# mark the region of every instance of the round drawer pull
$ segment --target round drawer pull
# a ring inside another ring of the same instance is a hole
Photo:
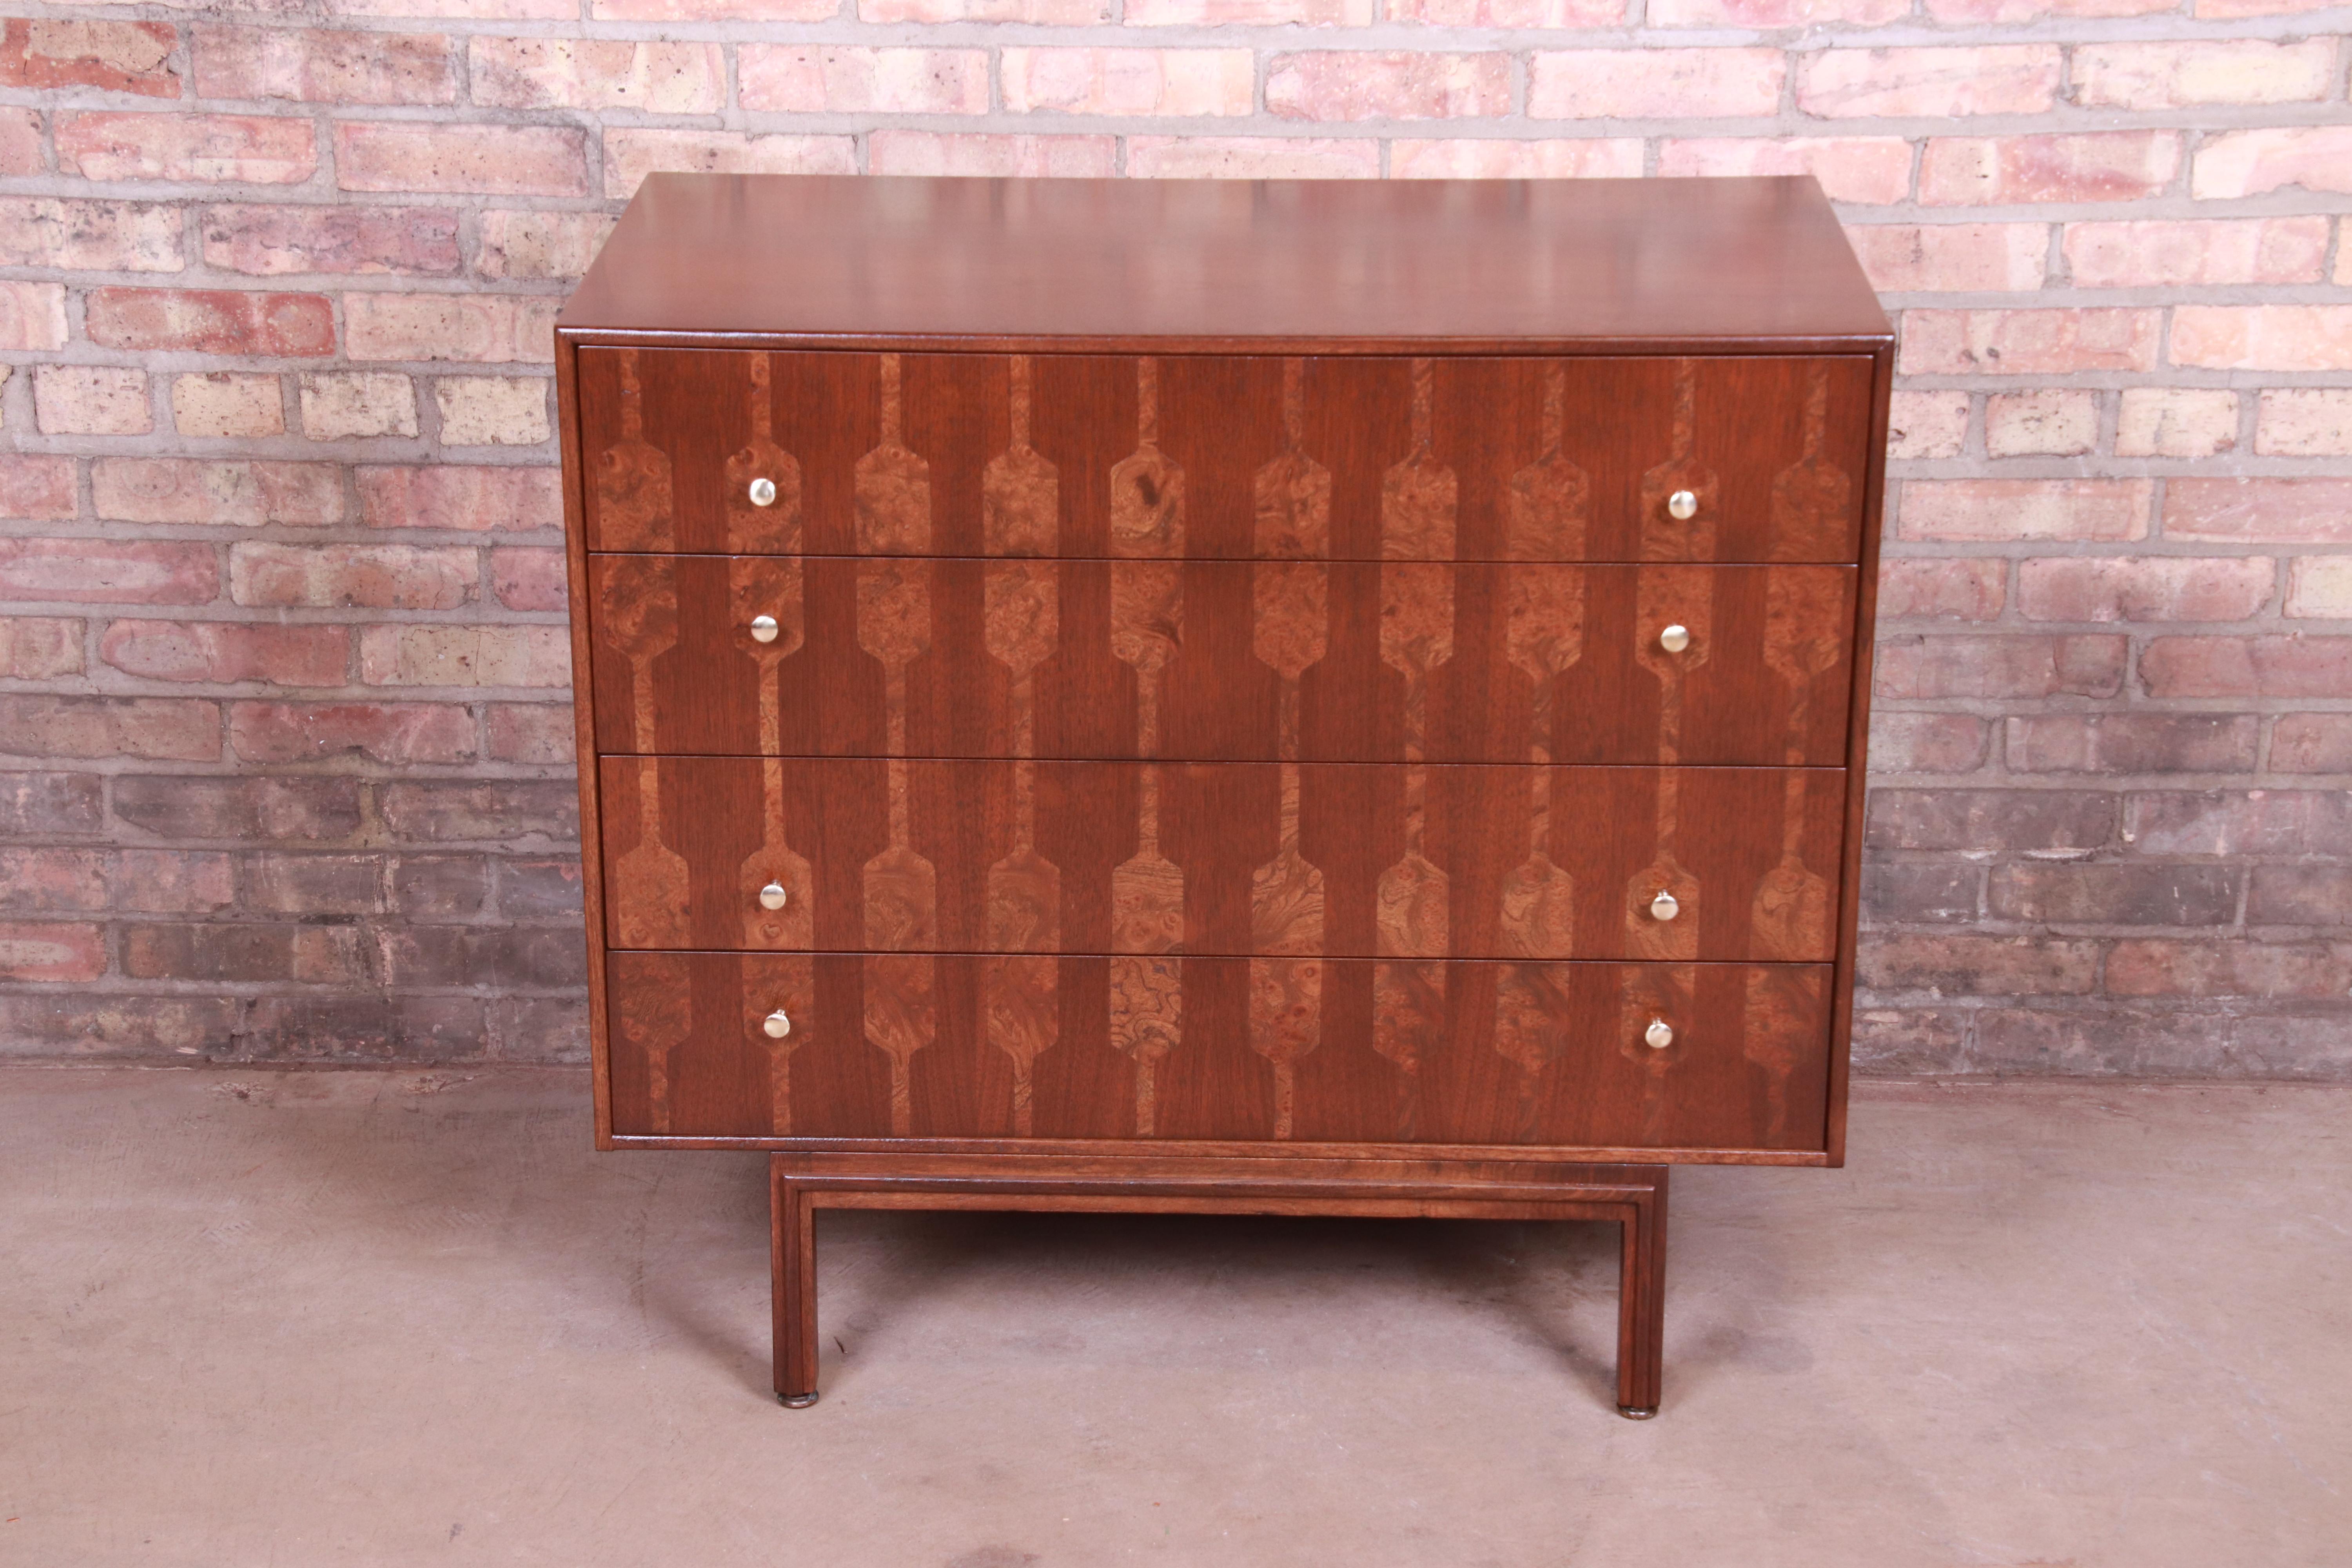
[[[1672,921],[1680,912],[1680,904],[1670,891],[1662,890],[1654,899],[1649,906],[1650,911],[1654,918],[1661,921]]]
[[[1644,1032],[1643,1038],[1646,1045],[1654,1049],[1664,1049],[1673,1045],[1675,1035],[1672,1027],[1664,1018],[1652,1019]]]
[[[777,488],[772,479],[762,477],[752,479],[748,488],[749,500],[756,506],[764,508],[772,505],[777,498]]]
[[[762,1032],[771,1038],[782,1039],[789,1036],[792,1030],[792,1022],[785,1011],[780,1008],[766,1016],[761,1024]]]
[[[1679,624],[1673,624],[1664,627],[1659,635],[1659,645],[1666,652],[1678,654],[1685,650],[1690,645],[1692,638],[1688,627]]]
[[[765,910],[777,910],[783,909],[788,901],[787,889],[779,883],[771,882],[761,889],[757,896],[759,904]]]
[[[1695,493],[1686,489],[1674,491],[1667,499],[1667,510],[1671,517],[1678,521],[1688,521],[1696,516],[1699,505],[1698,499]]]
[[[764,644],[773,642],[780,634],[779,623],[772,616],[761,615],[753,618],[750,624],[750,634],[755,641]]]

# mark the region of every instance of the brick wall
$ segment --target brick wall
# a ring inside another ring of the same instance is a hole
[[[581,966],[547,323],[635,184],[652,169],[1344,176],[1818,174],[1902,327],[1858,1050],[1880,1068],[2352,1076],[2352,166],[2343,10],[2284,0],[226,0],[198,6],[19,6],[0,47],[0,1050],[24,1055],[457,1058],[577,1057]]]

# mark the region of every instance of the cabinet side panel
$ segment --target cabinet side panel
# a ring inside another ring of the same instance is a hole
[[[579,824],[587,967],[588,1020],[593,1067],[596,1147],[613,1148],[605,967],[602,841],[593,688],[588,674],[593,667],[593,633],[590,616],[591,589],[588,561],[577,345],[559,333],[554,344],[574,705],[575,752],[581,805]]]

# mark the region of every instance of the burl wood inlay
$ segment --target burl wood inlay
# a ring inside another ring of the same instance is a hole
[[[901,355],[887,354],[879,357],[881,442],[859,458],[855,467],[854,502],[857,547],[862,553],[919,553],[931,548],[932,507],[929,464],[905,443]]]
[[[991,1044],[1009,1058],[1013,1067],[1012,1110],[1015,1135],[1028,1137],[1034,1132],[1034,1077],[1037,1057],[1055,1044],[1059,1030],[1058,960],[1051,956],[1024,954],[990,958],[982,961],[982,1006],[986,1034]]]
[[[1323,963],[1314,959],[1256,959],[1249,964],[1249,1041],[1251,1048],[1272,1064],[1275,1076],[1275,1120],[1271,1134],[1277,1139],[1292,1138],[1295,1127],[1297,1064],[1320,1044]]]
[[[725,467],[728,549],[736,552],[789,552],[801,547],[802,473],[798,460],[773,442],[772,383],[775,365],[768,354],[749,355],[750,408],[752,433],[751,442],[730,457]],[[750,499],[751,483],[764,478],[776,487],[773,501],[763,508]]]
[[[1381,874],[1378,897],[1381,952],[1391,956],[1438,956],[1449,951],[1450,891],[1446,874],[1426,854],[1426,750],[1429,673],[1453,655],[1454,577],[1441,567],[1389,563],[1381,569],[1382,597],[1380,637],[1382,659],[1404,675],[1404,854]],[[1400,518],[1400,528],[1423,526],[1415,513]],[[1417,408],[1423,379],[1416,374]]]
[[[1282,454],[1261,467],[1253,477],[1255,552],[1268,560],[1318,559],[1329,556],[1332,480],[1329,469],[1302,450],[1305,437],[1304,361],[1293,358],[1283,362],[1283,408],[1285,447]]]
[[[1528,858],[1504,880],[1499,931],[1503,951],[1517,956],[1535,956],[1573,951],[1575,888],[1572,877],[1556,863],[1550,854],[1552,826],[1550,797],[1553,727],[1559,721],[1554,698],[1557,679],[1580,658],[1584,614],[1584,576],[1571,568],[1528,564],[1511,569],[1504,641],[1510,663],[1528,675],[1533,689],[1529,727],[1530,810]]]
[[[798,559],[751,557],[730,561],[730,624],[738,649],[757,666],[762,753],[762,844],[742,865],[738,877],[747,947],[806,948],[812,941],[813,885],[809,860],[793,848],[784,829],[782,721],[781,664],[800,648],[804,638],[802,563]],[[778,636],[763,644],[750,635],[751,621],[762,615],[778,622]],[[785,907],[771,911],[761,903],[761,891],[772,883],[786,890]]]
[[[1156,360],[1146,358],[1136,361],[1138,396],[1138,448],[1111,469],[1110,544],[1113,554],[1124,557],[1176,557],[1185,552],[1185,470],[1160,450],[1159,412],[1160,365]]]
[[[791,1058],[816,1034],[820,1022],[814,1007],[814,960],[803,954],[769,958],[757,972],[758,978],[744,987],[740,1016],[744,1037],[766,1052],[769,1097],[769,1131],[776,1137],[793,1134]],[[764,1026],[771,1013],[783,1011],[791,1022],[791,1032],[780,1038],[768,1036]]]
[[[599,454],[594,469],[600,530],[604,545],[609,549],[658,551],[674,547],[671,467],[668,454],[646,440],[643,397],[637,350],[622,350],[619,355],[619,440]]]
[[[1112,650],[1122,662],[1134,668],[1138,694],[1137,754],[1151,758],[1160,752],[1159,723],[1161,675],[1182,636],[1182,579],[1174,563],[1120,563],[1111,569]],[[1136,854],[1115,870],[1110,892],[1117,952],[1162,953],[1181,947],[1184,932],[1184,878],[1181,868],[1161,854],[1160,843],[1160,770],[1150,765],[1141,770]]]
[[[1788,758],[1793,764],[1801,754],[1816,682],[1841,661],[1844,649],[1842,597],[1823,589],[1832,586],[1793,573],[1775,575],[1769,591],[1765,638],[1765,665],[1790,691]],[[1788,960],[1822,948],[1828,942],[1833,911],[1830,881],[1804,862],[1803,823],[1809,811],[1809,777],[1793,767],[1786,779],[1780,863],[1761,880],[1754,896],[1751,916],[1757,956]]]
[[[620,1040],[644,1065],[649,1130],[657,1134],[671,1131],[673,1054],[688,1039],[693,1021],[690,968],[687,960],[676,954],[646,954],[635,960],[635,984],[619,993],[612,1011],[612,1024]]]
[[[1617,1054],[1640,1073],[1640,1141],[1656,1142],[1663,1137],[1664,1119],[1670,1108],[1666,1082],[1699,1050],[1720,1051],[1723,1040],[1706,1038],[1708,1024],[1696,1018],[1696,987],[1698,975],[1694,966],[1660,964],[1627,971],[1615,1037]],[[1664,1019],[1675,1028],[1675,1040],[1664,1049],[1648,1045],[1644,1034],[1653,1019]]]
[[[1394,1128],[1394,1136],[1408,1139],[1415,1137],[1421,1074],[1444,1048],[1448,1023],[1447,965],[1438,961],[1399,961],[1380,962],[1373,966],[1373,1008],[1371,1042],[1374,1051],[1402,1073],[1407,1086],[1402,1115]]]
[[[1057,468],[1031,446],[1032,369],[1028,356],[1014,356],[1008,366],[1011,445],[990,461],[982,476],[982,499],[983,533],[988,554],[1006,556],[1041,556],[1052,553],[1057,542],[1059,524],[1059,479]]]
[[[617,935],[625,946],[651,948],[686,945],[688,870],[685,859],[665,844],[659,774],[650,770],[637,780],[637,842],[616,864],[617,881],[612,896]],[[622,650],[631,671],[633,730],[649,739],[656,724],[651,675],[655,661],[677,643],[678,619],[674,584],[666,574],[656,572],[610,580],[610,590],[593,610],[596,625],[604,640]]]
[[[1558,363],[1546,368],[1542,418],[1543,455],[1511,476],[1507,501],[1507,556],[1517,561],[1575,561],[1583,556],[1591,501],[1590,475],[1562,453],[1566,424],[1567,369]]]
[[[1716,472],[1696,456],[1697,435],[1697,363],[1685,360],[1675,363],[1668,459],[1643,472],[1639,495],[1643,560],[1707,560],[1715,555],[1721,489]],[[1691,491],[1698,502],[1696,516],[1686,521],[1675,519],[1668,510],[1668,499],[1676,491]]]
[[[1254,951],[1265,953],[1316,953],[1323,951],[1325,895],[1322,871],[1302,856],[1299,847],[1300,679],[1307,669],[1321,660],[1328,647],[1328,569],[1316,563],[1262,563],[1255,566],[1253,645],[1257,658],[1275,670],[1281,679],[1278,743],[1281,763],[1280,845],[1276,858],[1255,869],[1252,890]]]
[[[1013,719],[1011,755],[1025,760],[1034,754],[1034,668],[1053,652],[1058,635],[1058,584],[1056,564],[1049,562],[1002,562],[986,567],[985,637],[989,654],[1011,671]],[[1054,952],[1060,944],[1060,869],[1035,849],[1035,771],[1034,763],[1023,761],[1014,764],[1013,780],[1016,842],[1012,853],[990,867],[988,894],[991,948],[999,951]]]
[[[1706,667],[1712,654],[1711,600],[1714,580],[1705,567],[1662,567],[1646,569],[1640,577],[1636,621],[1638,662],[1659,684],[1659,763],[1679,763],[1685,684],[1693,671]],[[1680,773],[1670,768],[1661,774],[1654,824],[1655,860],[1629,882],[1624,919],[1631,943],[1641,957],[1661,960],[1687,960],[1698,956],[1701,884],[1675,858],[1675,842],[1679,827]],[[1669,624],[1684,625],[1691,640],[1681,652],[1668,652],[1658,639]],[[1681,911],[1672,920],[1661,920],[1651,911],[1661,892],[1673,895]]]
[[[937,900],[934,867],[912,848],[906,755],[907,668],[929,645],[931,563],[920,560],[884,559],[861,563],[858,572],[858,635],[860,645],[884,665],[890,847],[865,865],[866,941],[874,947],[897,950],[928,949],[937,942]]]
[[[863,966],[863,1017],[866,1040],[888,1058],[890,1065],[889,1112],[892,1135],[908,1136],[913,1123],[913,1058],[934,1041],[937,1033],[936,959],[928,954],[880,954],[866,957]]]
[[[1854,479],[1826,455],[1829,442],[1830,374],[1828,365],[1816,365],[1810,375],[1805,402],[1802,457],[1774,478],[1770,510],[1776,556],[1791,560],[1811,559],[1843,541],[1854,507]]]
[[[1133,1063],[1132,1128],[1138,1137],[1151,1137],[1157,1130],[1158,1077],[1160,1063],[1181,1045],[1182,1037],[1182,961],[1173,956],[1115,957],[1108,962],[1109,1044]]]

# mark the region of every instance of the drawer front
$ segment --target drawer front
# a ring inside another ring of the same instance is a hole
[[[1871,363],[1867,356],[1542,359],[897,354],[585,347],[577,355],[589,548],[596,551],[1139,558],[1822,562],[1858,560],[1870,417]]]
[[[1825,961],[1832,957],[1846,774],[1829,769],[1110,763],[607,757],[600,762],[608,943],[614,948],[1231,954],[1706,961]],[[782,910],[761,908],[761,889],[782,889]]]
[[[1839,566],[929,559],[621,554],[591,557],[592,681],[602,752],[867,756],[889,751],[895,702],[906,755],[1266,761],[1660,763],[1838,766],[1846,746],[1856,570]],[[1661,636],[1678,625],[1687,639],[1671,652]]]
[[[1832,972],[1819,965],[1503,963],[1297,959],[620,952],[609,956],[612,1124],[622,1136],[873,1139],[1154,1139],[1405,1142],[1637,1148],[1819,1150],[1823,1139]]]

